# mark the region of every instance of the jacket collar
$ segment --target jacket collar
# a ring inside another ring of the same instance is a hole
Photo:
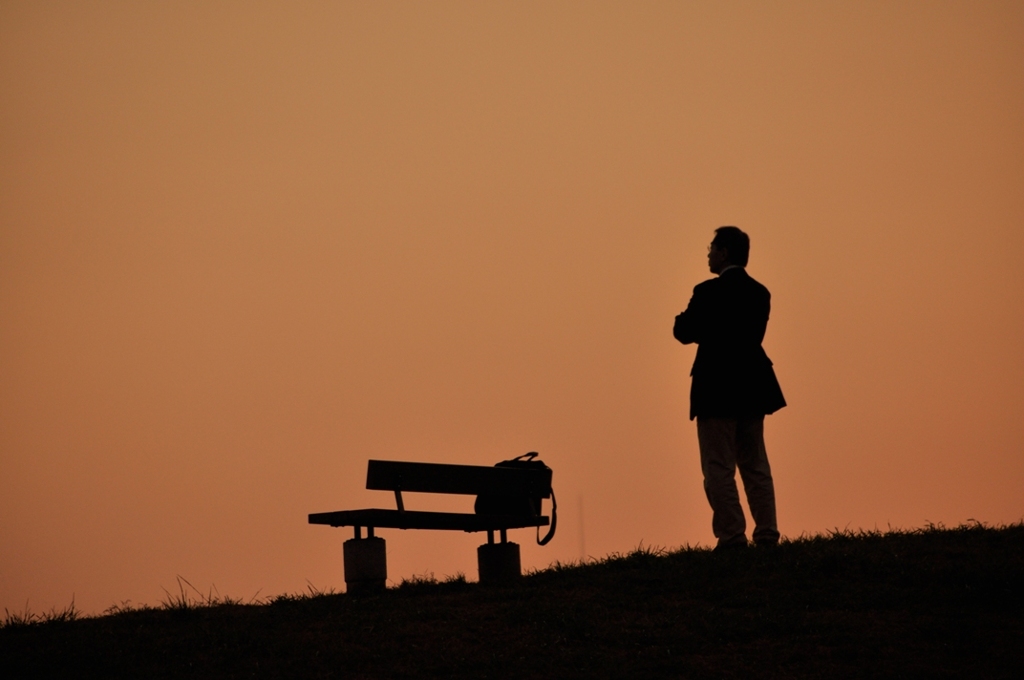
[[[720,277],[731,271],[736,270],[746,273],[744,267],[737,265],[731,265],[726,266],[718,275]]]

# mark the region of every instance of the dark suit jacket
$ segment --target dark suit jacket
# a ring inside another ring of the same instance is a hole
[[[773,413],[786,405],[770,360],[761,346],[770,313],[770,292],[740,268],[732,268],[716,278],[701,283],[695,287],[687,309],[676,317],[673,333],[676,339],[685,344],[697,342],[698,348],[692,371],[690,418],[754,416]]]

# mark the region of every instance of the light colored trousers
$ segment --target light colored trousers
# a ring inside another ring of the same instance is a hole
[[[697,429],[705,491],[713,512],[712,527],[719,546],[728,546],[746,544],[746,521],[739,501],[735,472],[738,466],[755,526],[752,539],[758,544],[773,544],[778,542],[780,536],[777,527],[774,486],[763,438],[764,416],[745,418],[697,418]]]

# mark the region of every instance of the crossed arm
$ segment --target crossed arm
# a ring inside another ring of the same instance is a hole
[[[700,343],[706,315],[703,297],[696,287],[686,309],[676,316],[673,331],[674,337],[683,344]]]
[[[764,337],[770,311],[770,300],[768,296],[743,299],[724,299],[710,290],[702,288],[702,284],[695,288],[686,310],[676,316],[673,331],[674,337],[683,344],[704,343],[718,344],[722,342],[741,345],[760,345]]]

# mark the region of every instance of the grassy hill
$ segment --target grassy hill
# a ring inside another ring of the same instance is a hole
[[[10,618],[0,631],[0,671],[5,677],[372,678],[421,677],[511,678],[646,677],[721,678],[861,678],[1024,677],[1024,525],[996,528],[976,526],[888,533],[841,533],[786,542],[774,550],[748,549],[719,555],[699,548],[670,552],[642,550],[584,565],[558,566],[532,574],[513,586],[483,587],[454,578],[444,582],[408,582],[383,594],[359,598],[336,594],[278,598],[259,605],[225,604],[198,606],[183,596],[169,599],[162,608],[118,612],[101,617],[30,622]]]

